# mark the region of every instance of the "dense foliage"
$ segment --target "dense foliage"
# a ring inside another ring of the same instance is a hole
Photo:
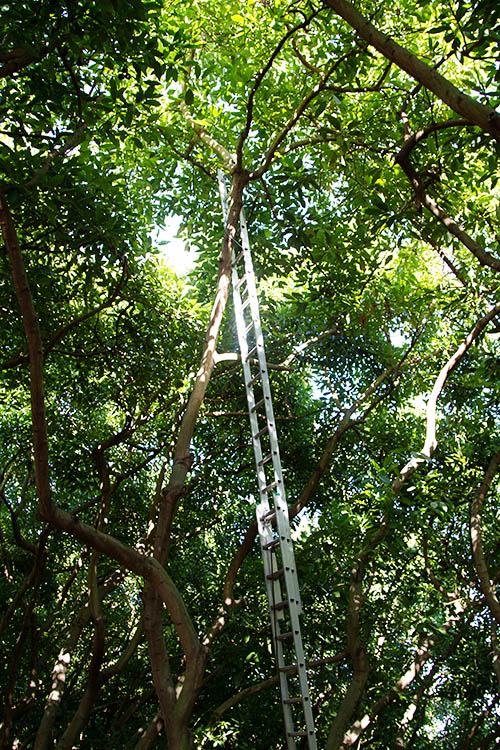
[[[4,240],[0,258],[0,498],[2,699],[1,748],[234,748],[252,750],[285,746],[254,515],[255,473],[228,281],[233,240],[242,201],[248,218],[303,600],[303,626],[319,748],[491,748],[500,742],[500,604],[497,597],[500,440],[499,342],[500,197],[500,20],[494,0],[407,2],[268,0],[90,0],[59,2],[4,2],[0,18],[0,221]],[[181,279],[168,269],[149,238],[169,214],[182,217],[181,235],[197,255],[193,271]],[[225,232],[217,189],[217,169],[224,169],[232,203]]]

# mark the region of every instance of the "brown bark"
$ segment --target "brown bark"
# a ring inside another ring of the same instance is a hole
[[[344,735],[345,729],[362,694],[368,678],[369,666],[364,645],[361,641],[359,634],[360,611],[363,603],[362,584],[369,563],[376,548],[385,538],[389,529],[389,513],[385,512],[377,531],[372,534],[357,557],[353,565],[349,595],[347,622],[347,640],[353,666],[353,678],[339,709],[330,731],[325,750],[338,750],[342,743],[342,747],[348,747],[356,743],[360,733],[369,724],[369,716],[355,723],[353,730]],[[403,485],[416,470],[433,455],[437,445],[436,434],[436,412],[437,400],[450,374],[486,326],[500,311],[499,304],[478,321],[474,328],[441,369],[436,379],[428,401],[426,413],[426,437],[420,455],[413,457],[403,468],[400,474],[393,482],[391,486],[394,497],[399,493]],[[409,679],[415,676],[415,670],[422,668],[420,655],[413,666],[413,676],[408,673],[398,682],[398,689],[404,689]]]
[[[43,355],[41,337],[16,233],[5,198],[0,195],[0,222],[11,266],[15,289],[23,320],[30,358],[30,382],[35,460],[35,476],[39,501],[39,515],[53,526],[67,532],[84,542],[98,552],[106,554],[148,581],[160,601],[166,605],[179,637],[186,659],[186,695],[201,678],[200,646],[195,629],[183,601],[172,580],[158,561],[141,555],[133,549],[101,531],[81,522],[74,516],[54,506],[51,498],[48,471],[48,446],[43,387]],[[225,241],[226,252],[221,261],[221,280],[215,302],[200,371],[181,428],[169,490],[174,507],[188,470],[186,459],[190,440],[198,412],[213,366],[213,358],[218,330],[229,291],[230,256],[232,235],[227,231]],[[161,558],[161,549],[168,539],[168,524],[162,523],[162,512],[160,512],[160,530],[157,547]],[[239,186],[239,207],[234,201],[232,206],[234,225],[239,214],[242,190],[245,180],[241,178],[234,183]],[[183,711],[185,701],[180,701]]]
[[[218,282],[199,369],[181,424],[174,453],[174,460],[170,478],[161,503],[154,548],[154,557],[162,566],[166,564],[169,552],[172,526],[178,502],[183,493],[186,479],[191,465],[190,446],[197,418],[215,363],[217,341],[230,289],[232,248],[242,206],[243,191],[248,179],[245,172],[234,172],[233,183],[228,217],[219,262]],[[154,587],[148,584],[145,589],[145,627],[154,682],[160,704],[169,746],[173,750],[189,748],[191,744],[188,722],[201,685],[207,655],[206,644],[197,643],[197,648],[186,654],[185,671],[181,682],[175,687],[171,676],[162,625],[163,609],[159,593]]]
[[[388,692],[380,696],[360,720],[356,721],[343,738],[342,748],[354,746],[362,733],[387,706],[398,698],[402,691],[406,689],[420,673],[427,661],[434,655],[432,650],[438,642],[438,638],[434,633],[425,637],[422,642],[416,650],[413,663]],[[458,605],[456,614],[451,616],[441,628],[448,633],[459,621],[465,609]],[[420,698],[432,682],[438,667],[435,665],[421,686]],[[445,656],[449,655],[454,649],[462,637],[462,633],[458,633],[450,646],[446,649]],[[408,714],[410,721],[414,714]]]
[[[163,721],[158,713],[149,723],[145,730],[134,747],[134,750],[150,750],[161,731],[163,727]]]
[[[21,48],[17,48],[7,53],[0,54],[0,62],[3,63],[0,67],[0,78],[11,76],[39,58],[36,57],[31,53]]]
[[[192,699],[179,701],[180,717],[183,721],[194,699],[193,688],[200,683],[203,665],[200,655],[200,646],[195,629],[182,599],[173,582],[157,560],[144,557],[131,548],[99,530],[81,522],[74,516],[54,507],[51,499],[48,470],[48,446],[43,384],[43,353],[40,332],[15,229],[4,197],[0,195],[0,223],[9,258],[17,297],[23,320],[30,359],[30,383],[36,481],[40,516],[54,526],[85,542],[97,552],[111,556],[123,565],[142,576],[151,584],[159,609],[165,603],[179,636],[186,659],[185,692]],[[221,264],[221,279],[215,303],[200,372],[181,428],[171,480],[170,499],[174,507],[187,472],[186,455],[199,408],[211,373],[218,329],[229,291],[230,248],[231,243],[228,234],[224,245],[229,248],[229,262],[226,253]],[[86,695],[81,714],[86,713],[95,693],[95,686],[92,682]],[[168,539],[168,524],[164,524],[158,538],[159,551]],[[174,716],[173,724],[176,734],[183,735],[178,716]],[[239,216],[239,208],[233,205],[233,214]]]
[[[491,699],[489,703],[479,715],[470,730],[463,735],[458,746],[458,750],[469,750],[474,739],[483,722],[491,713],[500,698],[498,694]],[[481,748],[488,748],[485,737],[485,745],[481,744]]]
[[[120,564],[148,581],[158,592],[169,612],[181,642],[184,653],[188,656],[196,654],[199,648],[199,643],[195,629],[181,596],[172,579],[156,559],[141,555],[135,550],[109,535],[81,521],[75,516],[56,507],[51,518],[52,525],[69,533],[89,546],[116,560]]]
[[[500,697],[500,650],[498,641],[497,628],[497,623],[493,620],[491,623],[491,650],[493,671],[495,675],[497,686],[497,692]]]
[[[436,379],[427,403],[426,412],[426,435],[424,443],[419,455],[411,458],[403,468],[400,474],[391,485],[394,495],[398,493],[406,480],[423,464],[432,457],[437,446],[436,433],[436,415],[437,401],[451,372],[463,358],[470,347],[488,325],[500,312],[500,304],[490,309],[486,315],[479,319],[475,326],[442,368]]]
[[[418,200],[419,204],[424,206],[446,229],[451,234],[463,244],[476,258],[481,265],[490,267],[496,270],[500,270],[500,260],[487,251],[466,232],[463,227],[455,222],[425,191],[421,178],[417,173],[411,163],[408,154],[402,156],[403,148],[396,158],[396,162],[400,164],[414,190]]]
[[[31,408],[35,463],[35,478],[40,508],[40,514],[43,519],[49,520],[53,509],[49,483],[48,460],[48,447],[43,380],[43,351],[40,330],[27,278],[18,239],[5,196],[0,193],[0,225],[10,264],[17,300],[22,314],[29,355]]]
[[[210,724],[214,724],[221,718],[224,713],[235,705],[239,703],[249,696],[262,691],[279,683],[279,675],[277,674],[272,677],[261,681],[245,688],[239,692],[233,695],[225,701],[214,710]],[[307,669],[314,669],[329,664],[337,664],[346,658],[346,652],[344,651],[334,656],[314,660],[306,661],[306,665]]]
[[[289,515],[290,519],[294,518],[306,505],[312,498],[322,478],[327,470],[334,453],[347,430],[354,424],[352,416],[367,399],[374,394],[379,387],[390,375],[395,373],[397,368],[390,367],[379,376],[373,382],[353,403],[348,409],[344,411],[344,415],[332,436],[325,446],[322,456],[306,486],[297,500],[289,509]],[[234,597],[234,586],[237,574],[246,556],[250,553],[257,534],[257,522],[252,521],[239,548],[233,558],[227,572],[223,590],[224,602],[229,605],[236,603]],[[365,410],[364,415],[372,408],[373,403]]]
[[[477,101],[460,90],[443,76],[420,59],[389,37],[378,30],[357,11],[353,5],[346,0],[324,0],[325,4],[331,8],[340,16],[365,40],[387,58],[432,92],[452,110],[494,137],[500,142],[500,114],[493,109]]]
[[[26,641],[31,630],[32,645],[37,635],[34,631],[34,619],[33,615],[37,602],[38,593],[43,574],[45,570],[46,556],[46,544],[48,536],[48,532],[46,528],[42,533],[38,545],[30,582],[32,591],[31,599],[25,606],[21,627],[13,646],[10,661],[6,672],[8,676],[7,682],[3,687],[1,695],[3,704],[3,720],[0,724],[0,748],[7,747],[13,722],[14,699],[16,684]]]
[[[100,619],[95,622],[95,631],[94,635],[91,660],[86,688],[76,712],[56,746],[56,750],[71,750],[75,745],[79,735],[88,720],[90,713],[99,694],[100,682],[99,674],[104,655],[105,645],[104,641],[105,631],[105,624],[103,619]]]
[[[67,674],[73,652],[76,647],[84,629],[91,619],[91,610],[90,603],[86,603],[79,610],[75,616],[67,636],[60,650],[52,672],[52,681],[50,694],[48,698],[46,707],[40,723],[34,743],[34,750],[46,750],[51,744],[52,731],[56,715],[62,699],[67,683]],[[124,575],[119,572],[108,579],[99,590],[99,596],[101,600],[118,586]]]
[[[410,219],[412,224],[424,241],[432,247],[454,275],[464,287],[468,287],[468,282],[464,275],[459,270],[442,249],[422,228],[416,220]]]
[[[500,604],[492,586],[486,561],[483,550],[482,535],[482,513],[485,498],[490,488],[492,482],[500,466],[500,450],[491,460],[480,487],[475,494],[471,509],[471,538],[474,563],[479,579],[482,591],[484,595],[490,611],[497,622],[500,623]]]
[[[370,666],[367,652],[360,633],[360,615],[363,602],[362,587],[368,557],[363,564],[355,563],[352,573],[346,622],[347,646],[353,669],[352,679],[337,711],[326,742],[325,750],[337,750],[341,744],[350,719],[361,699],[368,681]],[[343,744],[348,745],[354,744],[348,741]]]

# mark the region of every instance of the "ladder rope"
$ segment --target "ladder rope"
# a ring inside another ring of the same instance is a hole
[[[279,448],[256,287],[245,215],[242,208],[240,215],[240,241],[233,239],[239,254],[232,253],[232,277],[233,299],[255,461],[260,501],[256,507],[257,520],[271,625],[271,631],[280,684],[282,709],[288,750],[296,750],[299,739],[307,738],[307,750],[318,750],[307,678],[299,617],[302,609]],[[228,215],[227,197],[224,174],[220,170],[218,177],[223,216],[226,223]],[[258,420],[263,418],[256,411],[264,405],[265,417],[263,427]],[[242,260],[244,264],[243,274],[237,273]],[[262,392],[256,402],[255,387]],[[263,439],[266,449],[263,453]]]

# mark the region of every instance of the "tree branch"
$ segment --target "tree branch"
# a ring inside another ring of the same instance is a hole
[[[249,696],[262,691],[279,683],[279,675],[277,674],[272,677],[261,681],[245,688],[229,698],[217,707],[213,712],[213,716],[210,723],[213,724],[220,719],[223,714],[229,709]],[[319,666],[330,664],[334,664],[342,662],[345,658],[347,652],[344,651],[331,657],[326,657],[321,659],[306,661],[306,665],[307,669],[312,669]]]
[[[188,125],[196,132],[200,139],[214,151],[222,160],[226,169],[231,171],[235,165],[234,156],[221,144],[214,138],[208,134],[204,128],[196,122],[196,120],[192,117],[186,104],[183,99],[180,99],[178,103],[178,107]]]
[[[357,11],[355,7],[346,0],[324,0],[325,4],[331,8],[347,22],[358,34],[387,58],[431,91],[454,111],[479,126],[482,130],[491,134],[495,139],[500,141],[500,117],[499,113],[487,106],[478,102],[460,90],[444,77],[406,49],[396,43],[393,39],[379,31]]]
[[[410,219],[411,223],[415,228],[423,240],[433,248],[441,259],[465,288],[468,286],[468,282],[464,275],[460,272],[453,262],[449,259],[445,253],[437,243],[421,228],[416,220]]]
[[[36,60],[41,58],[36,56],[22,48],[17,48],[6,53],[0,54],[0,62],[3,63],[0,68],[0,78],[9,76],[17,72]]]
[[[491,583],[487,564],[484,555],[482,540],[482,513],[485,498],[490,488],[492,482],[500,466],[500,449],[491,460],[480,487],[476,492],[471,508],[471,515],[470,528],[473,556],[474,562],[482,590],[491,613],[497,622],[500,623],[500,604]]]
[[[326,446],[322,456],[306,486],[297,500],[289,509],[289,515],[290,519],[294,518],[305,506],[311,499],[322,477],[326,471],[332,456],[346,431],[354,424],[352,416],[362,403],[374,393],[385,379],[395,372],[397,368],[391,367],[379,376],[375,380],[354,402],[344,413],[343,417]],[[237,573],[245,558],[251,550],[257,533],[257,522],[252,521],[239,548],[235,554],[229,566],[223,588],[223,599],[227,606],[235,603],[234,596],[234,586]]]
[[[474,255],[481,265],[490,267],[496,270],[500,270],[500,260],[487,251],[472,238],[468,234],[465,230],[446,214],[426,193],[420,177],[411,163],[408,155],[409,151],[405,151],[404,145],[395,160],[401,167],[407,176],[409,181],[413,188],[420,203],[425,206],[430,213],[436,217],[449,233],[456,237]]]
[[[41,514],[45,520],[49,520],[54,508],[49,484],[47,428],[45,410],[43,378],[43,346],[38,321],[36,315],[16,232],[5,196],[0,193],[0,225],[10,264],[17,300],[22,316],[29,354],[31,409],[35,462],[35,478]]]
[[[297,356],[307,349],[313,346],[317,343],[326,338],[337,335],[339,331],[338,327],[333,327],[307,340],[295,348],[291,353],[281,364],[285,367],[289,367],[289,366]]]
[[[330,66],[313,89],[303,98],[294,111],[293,115],[282,129],[277,135],[270,146],[261,166],[254,170],[250,171],[249,178],[252,180],[260,178],[268,169],[279,146],[293,128],[315,97],[326,89],[328,81],[340,64],[357,51],[357,47],[354,47],[338,58],[335,63]]]
[[[447,378],[491,320],[500,312],[500,304],[498,304],[480,319],[461,345],[457,349],[442,368],[435,382],[426,406],[426,437],[420,454],[413,456],[403,468],[400,474],[392,483],[392,491],[397,494],[406,480],[414,473],[416,469],[431,458],[437,446],[436,433],[436,414],[437,400],[446,382]]]
[[[407,688],[420,673],[423,667],[433,654],[432,650],[438,642],[438,637],[435,633],[424,637],[420,645],[416,648],[414,659],[412,664],[389,691],[378,698],[369,711],[364,714],[362,718],[356,721],[345,735],[342,742],[342,748],[352,747],[358,740],[363,731],[369,726],[377,715],[392,702],[397,699],[401,692]],[[440,627],[445,633],[449,632],[459,621],[466,608],[461,607]],[[334,745],[327,744],[325,750],[334,750]],[[457,633],[456,642],[451,645],[455,646],[461,636]]]
[[[399,163],[399,159],[407,159],[414,147],[421,141],[425,139],[432,134],[445,129],[456,127],[464,127],[471,126],[471,123],[467,119],[461,118],[437,122],[433,122],[432,124],[421,129],[412,134],[408,134],[402,147],[396,158],[396,162]]]
[[[288,30],[271,54],[266,64],[258,74],[250,92],[247,103],[247,112],[245,125],[240,135],[236,150],[236,165],[238,169],[242,168],[243,149],[246,139],[248,136],[253,118],[254,99],[258,89],[267,73],[270,69],[274,61],[286,43],[295,33],[301,29],[305,29],[313,19],[320,11],[320,9],[314,11],[310,16],[306,17],[304,21]]]

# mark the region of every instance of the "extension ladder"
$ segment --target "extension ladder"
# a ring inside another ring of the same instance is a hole
[[[283,716],[288,750],[302,747],[305,738],[308,750],[317,750],[317,746],[311,702],[309,693],[299,617],[301,613],[301,602],[286,497],[263,338],[255,280],[245,217],[243,208],[240,215],[240,242],[233,242],[237,247],[232,256],[232,283],[234,307],[256,465],[260,501],[256,508],[257,520],[271,622],[272,637],[279,675]],[[220,169],[218,176],[223,215],[226,223],[228,214],[228,206],[224,174]],[[269,501],[270,495],[273,499],[272,509]],[[259,410],[266,416],[259,416]]]

